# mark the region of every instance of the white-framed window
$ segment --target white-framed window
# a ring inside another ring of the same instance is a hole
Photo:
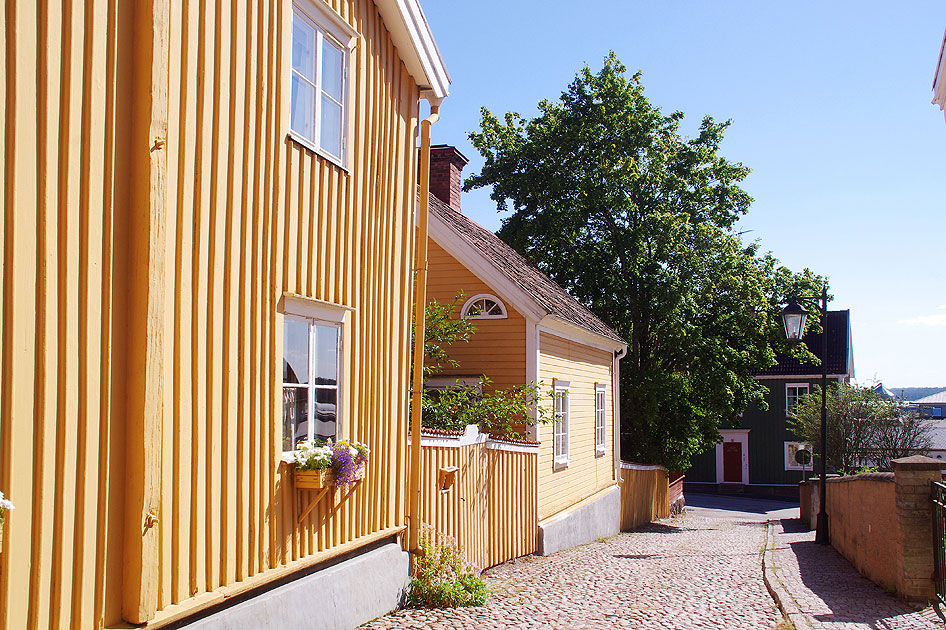
[[[942,408],[940,407],[932,407],[930,410],[930,415],[933,417],[942,417]]]
[[[444,376],[442,377],[426,378],[424,381],[424,388],[430,390],[444,390],[458,388],[468,388],[475,389],[481,394],[483,381],[482,377],[456,377]]]
[[[800,463],[796,457],[797,452],[803,450],[808,451],[809,455],[813,453],[811,443],[785,441],[784,444],[784,466],[785,470],[812,470],[813,465],[810,457],[807,464]]]
[[[309,439],[326,440],[339,438],[344,418],[344,343],[349,319],[347,315],[350,309],[305,298],[285,296],[280,304],[283,316],[283,380],[282,451],[292,451],[299,441]]]
[[[505,306],[499,298],[493,295],[487,294],[478,294],[468,299],[464,304],[461,310],[461,317],[465,319],[501,319],[507,317],[507,311]]]
[[[558,466],[568,465],[569,457],[569,383],[556,380],[553,390],[555,394],[553,406],[554,444],[554,463]]]
[[[799,399],[809,393],[809,385],[806,383],[791,383],[786,385],[786,415],[790,415],[794,406],[798,403]]]
[[[300,0],[293,4],[290,70],[290,132],[297,139],[339,163],[344,164],[347,158],[350,50],[358,34],[340,17],[336,15],[320,0]]]
[[[603,455],[606,450],[606,386],[603,384],[595,384],[595,445],[596,455]]]

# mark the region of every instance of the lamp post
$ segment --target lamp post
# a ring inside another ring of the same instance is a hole
[[[826,545],[830,543],[828,517],[826,506],[827,415],[826,404],[827,380],[827,341],[828,335],[827,298],[827,285],[824,284],[821,295],[822,346],[821,421],[820,431],[821,437],[820,489],[819,512],[817,518],[816,543]],[[781,312],[786,337],[791,341],[797,342],[802,339],[808,312],[794,300]]]

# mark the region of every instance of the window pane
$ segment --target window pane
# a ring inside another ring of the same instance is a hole
[[[315,88],[301,80],[297,75],[293,74],[291,82],[291,129],[310,141],[314,141],[315,97]]]
[[[296,384],[309,382],[308,366],[309,348],[309,326],[307,322],[286,318],[284,324],[284,369],[283,382]]]
[[[321,98],[321,135],[320,144],[322,149],[335,156],[341,157],[341,133],[342,111],[341,106],[334,102],[327,96],[324,93]]]
[[[294,15],[293,20],[292,47],[292,68],[298,72],[314,84],[316,82],[315,69],[316,31],[302,18],[298,15]]]
[[[336,46],[327,38],[323,38],[322,79],[321,89],[328,94],[338,102],[343,102],[342,95],[344,64],[344,56],[342,50]]]
[[[284,387],[283,392],[284,399],[283,403],[283,439],[282,450],[287,451],[292,450],[299,441],[307,439],[308,425],[308,390],[304,388],[292,387]]]
[[[315,418],[314,437],[318,439],[335,439],[337,427],[337,389],[325,389],[319,388],[315,390]]]
[[[337,368],[338,342],[338,328],[316,325],[316,364],[315,385],[337,385],[338,381]]]

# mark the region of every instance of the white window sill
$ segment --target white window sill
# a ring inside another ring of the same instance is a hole
[[[553,465],[553,470],[559,470],[568,468],[569,460],[567,459],[562,460],[556,459]]]
[[[606,448],[604,447],[596,447],[596,457],[601,457],[605,455],[606,453]]]
[[[338,158],[330,154],[318,147],[309,140],[290,130],[287,135],[288,140],[297,144],[312,152],[342,169],[346,174],[350,172],[349,168]]]

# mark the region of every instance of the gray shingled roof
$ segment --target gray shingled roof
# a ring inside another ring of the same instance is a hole
[[[619,335],[589,310],[497,236],[446,204],[431,193],[430,198],[430,211],[434,213],[491,262],[495,268],[530,296],[552,316],[586,330],[622,344],[626,343]]]
[[[946,404],[946,390],[939,392],[912,402],[916,404]]]

